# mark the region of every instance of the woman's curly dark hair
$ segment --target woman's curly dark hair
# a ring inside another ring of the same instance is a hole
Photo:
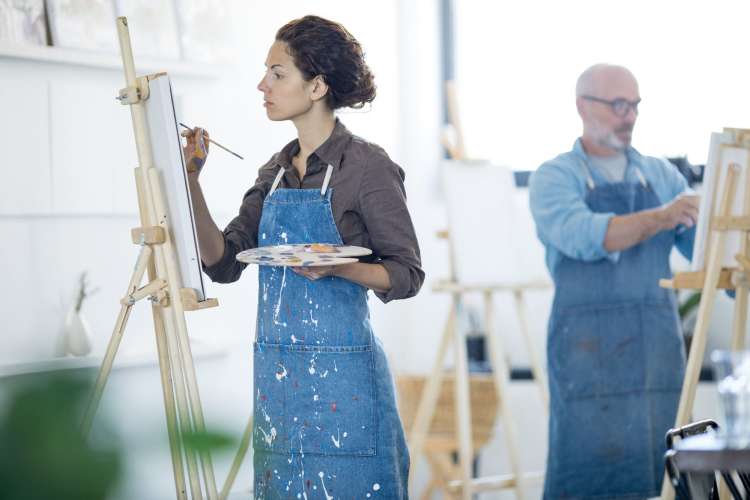
[[[341,24],[316,16],[309,15],[290,22],[278,30],[275,40],[285,42],[296,65],[301,71],[305,80],[309,81],[316,76],[321,76],[330,89],[326,97],[326,103],[331,110],[345,107],[360,108],[373,101],[376,95],[374,76],[364,60],[364,54],[360,44]]]

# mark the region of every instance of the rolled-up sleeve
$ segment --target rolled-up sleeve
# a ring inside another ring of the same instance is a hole
[[[391,288],[387,293],[375,293],[385,304],[391,300],[408,298],[416,295],[424,282],[425,274],[421,267],[420,251],[414,228],[407,206],[404,182],[405,176],[403,170],[390,159],[383,150],[376,152],[369,158],[363,175],[358,198],[358,210],[366,227],[372,251],[378,262],[384,266],[390,278]]]
[[[619,258],[619,252],[608,252],[603,246],[610,219],[616,215],[610,212],[604,213],[593,212],[584,202],[585,190],[581,188],[579,179],[559,165],[549,163],[541,166],[531,177],[529,191],[531,211],[536,224],[538,234],[543,243],[551,245],[563,254],[571,258],[586,261],[593,261],[605,258],[615,261]]]
[[[261,167],[254,185],[244,194],[239,213],[226,227],[222,232],[224,240],[224,254],[218,262],[211,266],[203,266],[204,271],[213,282],[228,283],[238,280],[246,265],[236,260],[236,255],[243,250],[257,247],[258,237],[258,229],[265,197],[269,190],[276,173],[272,166],[272,161]]]

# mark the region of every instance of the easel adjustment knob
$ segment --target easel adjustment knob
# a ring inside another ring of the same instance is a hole
[[[136,104],[149,98],[149,93],[148,77],[141,77],[137,79],[138,85],[136,86],[129,86],[120,90],[118,95],[116,98],[122,105],[129,105]]]

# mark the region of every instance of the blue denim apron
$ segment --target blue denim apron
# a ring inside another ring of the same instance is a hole
[[[635,499],[658,495],[663,473],[664,435],[674,423],[683,379],[685,359],[675,300],[672,291],[658,287],[658,279],[671,276],[669,256],[675,240],[675,231],[663,231],[622,253],[616,264],[605,258],[591,263],[564,257],[554,271],[555,295],[549,323],[547,346],[550,400],[549,444],[544,497],[548,499],[619,498]],[[638,169],[639,183],[621,182],[595,186],[585,163],[588,176],[587,206],[594,212],[611,212],[622,215],[657,207],[661,203]]]
[[[402,427],[396,408],[392,379],[382,347],[374,335],[370,323],[366,288],[336,276],[312,281],[284,267],[260,266],[259,271],[259,291],[257,337],[254,346],[254,482],[256,499],[406,499],[409,458]],[[264,204],[259,229],[259,246],[318,242],[342,244],[331,210],[332,189],[327,189],[333,168],[329,165],[322,189],[276,189],[283,173],[281,169]]]

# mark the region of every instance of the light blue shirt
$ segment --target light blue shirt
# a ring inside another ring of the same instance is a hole
[[[601,185],[609,182],[603,174],[592,167],[579,138],[575,143],[572,150],[544,163],[532,174],[529,185],[530,207],[537,229],[537,234],[546,249],[546,263],[551,275],[563,256],[585,261],[594,261],[605,258],[617,263],[619,252],[607,252],[604,247],[604,240],[610,219],[614,217],[615,213],[594,213],[585,203],[589,173],[594,184]],[[631,147],[626,152],[628,163],[625,173],[625,182],[641,182],[640,173],[656,194],[662,204],[668,203],[680,194],[689,189],[685,177],[666,159],[644,156]],[[688,260],[691,256],[695,231],[694,229],[677,233],[676,243],[679,250]]]

